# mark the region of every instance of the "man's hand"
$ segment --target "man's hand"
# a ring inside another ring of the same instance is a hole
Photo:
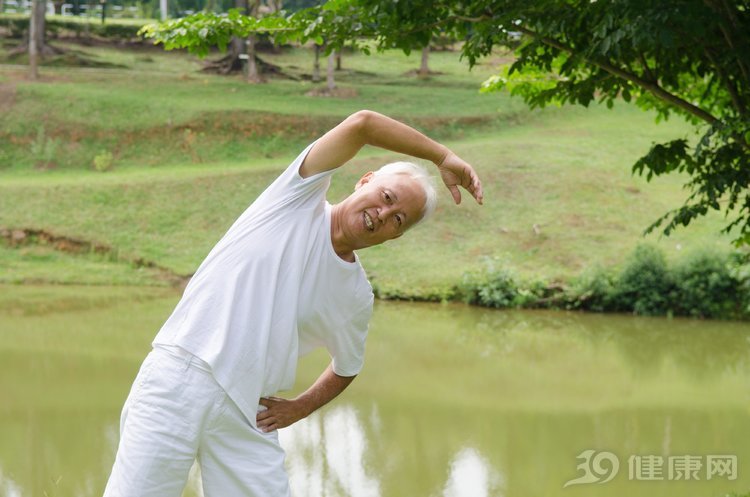
[[[450,191],[456,204],[460,204],[461,200],[461,194],[458,187],[459,185],[468,190],[479,204],[483,204],[483,194],[481,182],[478,176],[472,167],[466,162],[454,153],[449,151],[438,167],[441,177],[443,181]]]
[[[298,397],[292,400],[275,397],[261,397],[258,403],[268,409],[257,412],[256,423],[259,429],[264,432],[268,432],[289,426],[307,416],[340,394],[353,380],[355,376],[345,377],[336,375],[333,371],[332,365],[329,364],[325,371],[321,374],[314,384]]]
[[[256,419],[257,427],[264,432],[268,432],[289,426],[294,423],[305,417],[309,414],[306,409],[299,400],[291,400],[275,397],[266,397],[260,399],[259,403],[268,409],[258,412]]]

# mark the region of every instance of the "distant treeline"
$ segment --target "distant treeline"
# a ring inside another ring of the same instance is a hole
[[[744,253],[718,254],[705,251],[693,253],[673,265],[668,264],[662,252],[651,245],[640,245],[620,270],[595,269],[566,284],[538,281],[522,281],[515,276],[512,271],[494,261],[489,261],[485,270],[466,274],[460,284],[434,299],[462,300],[470,304],[496,308],[544,308],[629,313],[648,316],[687,316],[699,318],[750,319],[750,254]],[[400,295],[381,295],[384,298],[402,298]]]
[[[47,35],[55,37],[65,35],[80,37],[87,37],[94,36],[111,39],[115,41],[124,41],[138,39],[137,33],[144,23],[131,20],[108,20],[103,24],[97,18],[66,16],[47,16],[45,21]],[[6,14],[0,16],[0,28],[4,28],[9,32],[9,36],[13,38],[23,38],[28,29],[29,17],[24,15]]]

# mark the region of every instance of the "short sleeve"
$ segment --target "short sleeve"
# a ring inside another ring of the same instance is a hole
[[[335,333],[331,333],[327,340],[326,347],[332,358],[333,372],[340,376],[348,377],[358,375],[364,364],[365,345],[368,329],[373,307],[373,297],[371,294],[368,302],[364,305],[345,322],[341,326]]]
[[[275,205],[290,207],[294,206],[299,207],[310,200],[319,199],[321,194],[325,194],[330,184],[330,177],[334,174],[335,169],[329,170],[304,178],[299,173],[299,169],[315,143],[311,142],[282,173],[260,196],[255,203]]]
[[[228,235],[245,233],[251,227],[257,227],[276,224],[282,217],[292,215],[296,212],[321,206],[325,199],[326,194],[330,184],[330,178],[335,170],[326,171],[303,179],[299,174],[299,169],[315,142],[307,146],[270,186],[242,213],[228,231]]]

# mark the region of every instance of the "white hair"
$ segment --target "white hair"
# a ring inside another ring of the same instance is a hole
[[[425,195],[425,202],[422,211],[422,217],[415,225],[424,220],[428,219],[434,212],[437,205],[438,195],[435,186],[434,178],[428,173],[427,169],[422,166],[413,163],[401,161],[387,164],[372,173],[376,176],[405,174],[417,182],[422,189]]]

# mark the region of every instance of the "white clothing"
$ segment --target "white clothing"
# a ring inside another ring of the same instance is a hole
[[[288,497],[290,493],[284,462],[285,454],[278,442],[278,431],[263,433],[249,423],[238,407],[214,379],[205,363],[176,347],[156,347],[145,360],[128,397],[121,418],[121,438],[115,463],[103,497],[180,497],[195,459],[199,461],[204,495],[208,497],[242,496],[251,497]]]
[[[363,366],[365,340],[373,302],[372,289],[358,259],[353,263],[342,260],[333,249],[330,232],[331,206],[324,200],[333,170],[305,178],[300,177],[299,168],[313,144],[310,144],[237,220],[209,254],[190,281],[181,300],[154,340],[154,345],[176,345],[205,361],[210,367],[216,380],[255,427],[259,398],[293,387],[298,356],[318,346],[325,346],[332,356],[334,372],[341,376],[355,376]]]

